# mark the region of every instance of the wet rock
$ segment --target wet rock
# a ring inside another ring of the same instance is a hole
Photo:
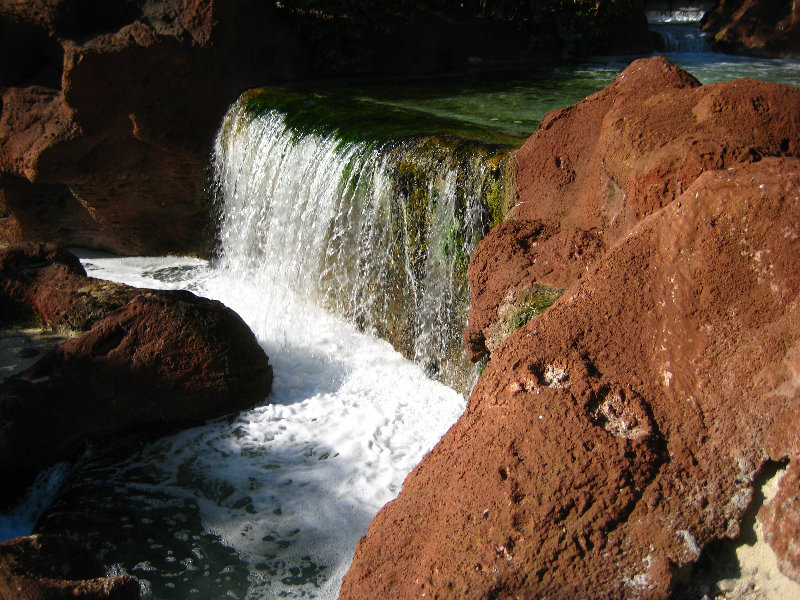
[[[648,215],[671,203],[704,172],[756,162],[767,156],[800,156],[800,89],[747,79],[702,86],[690,75],[660,57],[634,61],[607,88],[570,107],[548,113],[538,129],[517,153],[518,200],[513,212],[514,222],[490,232],[475,251],[469,273],[472,297],[470,320],[465,336],[468,354],[474,361],[488,353],[485,340],[508,293],[539,283],[566,289],[575,283],[612,245]]]
[[[0,597],[4,600],[47,600],[74,599],[97,600],[138,600],[140,596],[140,586],[136,580],[127,575],[108,577],[101,561],[79,544],[66,537],[53,535],[35,535],[14,539],[0,544]]]
[[[45,327],[60,330],[68,334],[76,334],[87,330],[92,324],[133,299],[141,291],[117,283],[88,278],[79,260],[71,253],[54,245],[31,242],[19,244],[0,249],[0,306],[2,310],[0,321],[6,324],[33,322]]]
[[[704,16],[702,29],[712,35],[715,49],[727,53],[776,58],[800,58],[800,3],[796,0],[780,0],[776,1],[758,0],[724,0]]]
[[[98,439],[125,434],[143,435],[163,432],[248,408],[267,397],[273,376],[266,356],[242,319],[220,303],[182,291],[149,291],[89,278],[74,256],[51,245],[28,244],[0,250],[1,273],[0,302],[4,316],[14,314],[20,319],[34,315],[46,327],[57,326],[72,336],[25,370],[0,382],[0,470],[8,480],[27,478],[46,465],[73,455],[88,438]]]
[[[643,219],[622,237],[549,310],[514,332],[496,349],[472,394],[465,414],[408,477],[398,498],[380,511],[359,545],[341,591],[342,599],[385,597],[399,598],[630,597],[669,598],[677,580],[713,540],[736,539],[760,472],[772,464],[790,461],[776,497],[762,515],[786,576],[796,577],[792,544],[794,529],[800,393],[795,363],[800,336],[800,159],[773,157],[702,173],[672,201]],[[789,524],[783,536],[777,521]]]

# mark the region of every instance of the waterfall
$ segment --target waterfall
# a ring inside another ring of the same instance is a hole
[[[469,391],[476,371],[464,358],[460,337],[466,325],[469,298],[466,271],[470,255],[504,200],[506,153],[491,145],[448,136],[413,136],[400,139],[377,139],[366,130],[359,140],[351,131],[295,126],[285,112],[269,107],[270,92],[263,90],[246,94],[227,112],[216,141],[213,163],[221,221],[218,267],[238,279],[249,280],[264,291],[265,314],[278,319],[289,303],[311,303],[343,317],[365,331],[388,340],[407,357],[424,366],[429,374],[462,391]]]
[[[654,37],[658,51],[672,53],[703,53],[711,51],[707,36],[700,28],[700,22],[703,16],[704,12],[698,9],[686,9],[682,10],[660,10],[648,11],[647,16],[651,33]]]

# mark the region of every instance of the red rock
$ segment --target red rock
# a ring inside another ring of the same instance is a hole
[[[0,123],[0,184],[7,189],[0,199],[0,215],[8,219],[0,231],[5,241],[44,240],[132,254],[205,253],[211,243],[209,223],[210,201],[206,188],[208,153],[219,118],[243,87],[243,81],[230,81],[234,70],[223,68],[229,56],[221,47],[209,53],[211,26],[217,26],[212,2],[147,2],[143,14],[130,2],[99,2],[80,18],[75,3],[54,0],[0,7],[0,25],[7,24],[11,32],[34,30],[36,39],[58,40],[57,76],[47,78],[34,73],[35,65],[11,77],[17,85],[46,80],[47,86],[10,88],[4,93]],[[245,54],[249,66],[260,61],[252,53]],[[9,176],[25,178],[32,185],[23,185]],[[261,32],[270,39],[267,26]]]
[[[715,48],[723,52],[766,57],[800,58],[800,0],[781,0],[777,1],[759,0],[721,0],[716,7],[705,15],[703,21],[703,30],[712,35]]]
[[[58,535],[35,535],[11,540],[0,544],[0,597],[4,600],[105,600],[138,600],[140,596],[140,586],[136,580],[126,575],[109,577],[99,559],[73,540]]]
[[[266,356],[242,318],[222,304],[181,291],[149,291],[85,277],[77,258],[53,246],[29,244],[0,251],[0,307],[5,321],[10,313],[19,318],[33,314],[45,323],[74,331],[74,336],[26,370],[0,383],[0,471],[7,477],[22,478],[51,463],[69,456],[89,437],[166,431],[242,410],[266,399],[273,375]]]
[[[0,249],[0,310],[0,323],[7,324],[34,320],[45,326],[75,332],[84,332],[96,321],[107,316],[140,294],[141,290],[115,283],[89,278],[76,256],[52,244],[23,243]]]
[[[568,229],[560,231],[537,220],[511,219],[492,229],[473,254],[468,271],[471,295],[471,306],[469,322],[464,335],[467,357],[474,362],[488,354],[487,342],[492,328],[498,320],[498,312],[510,295],[521,293],[535,283],[563,290],[581,278],[586,270],[586,265],[594,263],[606,250],[605,241],[598,230],[585,231]]]
[[[669,597],[677,569],[694,562],[710,541],[738,536],[741,517],[752,498],[752,483],[766,462],[790,459],[790,473],[796,468],[800,406],[795,362],[800,342],[800,159],[769,159],[703,174],[670,204],[646,218],[624,237],[552,308],[514,333],[494,352],[471,397],[466,412],[406,480],[398,498],[381,510],[357,548],[352,566],[344,580],[340,598],[482,598]],[[791,477],[783,478],[778,494],[797,493]]]
[[[537,282],[568,288],[602,253],[643,218],[673,201],[703,172],[756,161],[767,156],[800,156],[800,89],[747,79],[702,86],[690,75],[660,57],[634,61],[607,88],[570,107],[550,112],[516,155],[518,201],[512,213],[517,220],[535,224],[548,234],[538,238],[536,248],[521,251],[508,248],[528,242],[514,242],[510,228],[489,233],[476,250],[469,273],[472,297],[470,321],[464,336],[469,357],[474,361],[487,353],[485,339],[508,292],[524,288]]]
[[[306,9],[305,3],[195,0],[84,0],[34,0],[0,3],[0,52],[20,59],[0,64],[0,89],[4,92],[0,130],[0,242],[42,240],[132,254],[207,253],[212,242],[211,204],[207,189],[207,164],[212,138],[226,109],[243,90],[269,83],[340,74],[421,74],[521,60],[520,47],[534,47],[539,59],[579,52],[578,38],[599,52],[640,50],[648,38],[642,8],[629,0],[583,2],[551,28],[549,6],[529,10],[543,21],[535,35],[519,24],[532,25],[533,19],[474,18],[475,9],[454,8],[444,11],[398,10],[347,4],[330,7],[336,18]]]
[[[520,195],[513,216],[583,229],[600,228],[606,239],[613,242],[644,217],[678,197],[703,171],[723,168],[769,156],[800,155],[800,89],[747,79],[702,86],[691,76],[661,57],[633,61],[607,88],[570,107],[547,113],[539,128],[517,153],[517,181]]]

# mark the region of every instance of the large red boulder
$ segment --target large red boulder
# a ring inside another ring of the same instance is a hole
[[[131,433],[161,432],[242,410],[267,398],[273,376],[268,360],[251,331],[238,315],[218,302],[198,297],[186,291],[151,291],[88,278],[75,257],[50,245],[29,244],[0,250],[0,306],[5,324],[36,316],[38,323],[70,332],[72,337],[24,371],[0,382],[0,471],[7,481],[22,480],[48,464],[72,455],[88,437],[99,439]]]
[[[800,159],[767,158],[702,174],[671,203],[647,217],[622,238],[552,308],[511,335],[494,352],[469,401],[466,412],[406,480],[398,498],[380,511],[361,541],[342,587],[341,598],[669,598],[677,580],[712,541],[736,538],[762,472],[789,463],[773,502],[762,512],[769,540],[786,575],[797,578],[797,465],[800,419],[800,196]]]
[[[0,544],[0,600],[138,600],[140,596],[140,585],[134,578],[125,575],[109,577],[100,559],[70,538],[53,535],[36,535],[14,539]]]
[[[778,58],[800,58],[800,0],[721,0],[714,9],[705,14],[703,21],[703,30],[713,36],[713,45],[717,50],[729,53]]]
[[[537,282],[559,288],[570,287],[592,262],[643,218],[673,201],[704,172],[758,161],[767,156],[800,156],[800,89],[747,79],[702,86],[690,75],[661,57],[633,61],[607,88],[574,105],[547,113],[540,126],[516,154],[518,199],[512,215],[517,222],[491,231],[478,247],[470,264],[471,312],[465,339],[468,353],[473,361],[487,354],[486,339],[498,319],[498,311],[508,296]]]

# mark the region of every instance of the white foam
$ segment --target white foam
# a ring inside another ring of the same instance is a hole
[[[30,535],[41,513],[52,501],[61,485],[70,473],[70,464],[63,462],[54,465],[40,472],[35,481],[18,504],[0,515],[0,542],[22,536]]]
[[[427,378],[419,367],[400,356],[387,342],[362,334],[343,321],[295,298],[283,306],[263,306],[264,293],[240,280],[234,281],[194,259],[123,259],[96,257],[83,259],[90,275],[142,285],[149,282],[158,287],[190,287],[226,302],[248,322],[267,351],[274,370],[273,390],[267,402],[234,418],[186,431],[159,443],[157,450],[147,454],[147,461],[157,460],[161,479],[156,485],[161,492],[197,502],[205,531],[215,534],[250,566],[249,598],[296,597],[335,598],[355,547],[377,510],[399,492],[403,479],[462,412],[465,399],[458,393]],[[158,577],[158,573],[133,570],[138,577]],[[143,271],[162,278],[152,283]],[[291,293],[285,289],[279,297],[290,298]],[[135,565],[119,565],[130,572]]]

